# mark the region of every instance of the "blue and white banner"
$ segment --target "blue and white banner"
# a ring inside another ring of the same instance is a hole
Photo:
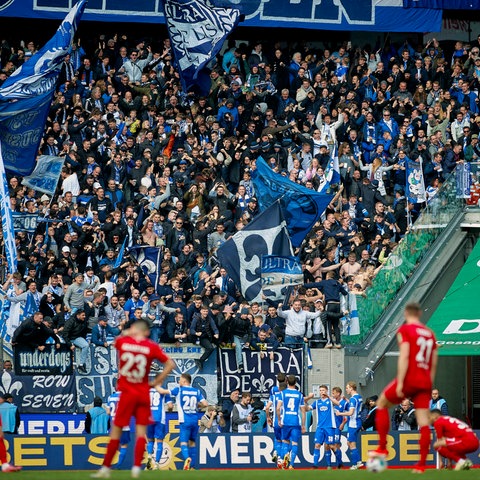
[[[342,335],[352,336],[360,334],[360,325],[357,307],[357,303],[356,294],[349,292],[348,296],[340,295],[341,303],[341,312],[348,312],[345,316],[341,318],[341,323]]]
[[[217,252],[219,261],[239,288],[244,298],[250,302],[262,302],[261,260],[263,255],[292,255],[292,248],[285,220],[279,202],[275,202],[265,210],[243,229],[237,233],[220,247]]]
[[[22,413],[21,418],[21,422],[18,431],[18,435],[78,435],[84,433],[85,417],[82,415],[65,413],[63,414],[28,414]]]
[[[471,165],[467,162],[458,163],[455,171],[456,179],[456,198],[469,199],[471,196]]]
[[[63,343],[58,348],[52,344],[46,345],[44,350],[41,351],[36,348],[18,344],[14,348],[14,365],[15,375],[23,376],[42,375],[73,375],[73,353],[67,344]]]
[[[187,91],[196,85],[198,76],[203,68],[214,58],[221,49],[225,40],[238,23],[241,14],[238,9],[213,7],[209,0],[164,0],[164,8],[167,27],[171,41],[175,59],[179,68],[181,80],[185,91]]]
[[[421,162],[414,161],[410,159],[406,161],[406,197],[409,203],[421,203],[426,202],[426,194],[423,171]]]
[[[325,171],[325,175],[327,182],[325,183],[319,193],[325,193],[330,192],[330,187],[335,185],[338,186],[341,180],[339,164],[338,155],[338,150],[336,144],[335,144],[332,151],[329,162],[327,166]]]
[[[35,232],[38,222],[38,217],[39,217],[38,213],[13,212],[12,213],[12,217],[14,229],[16,231],[23,231],[31,234]]]
[[[306,236],[311,230],[315,223],[318,221],[333,197],[334,196],[316,192],[294,182],[273,171],[268,165],[263,158],[259,157],[256,162],[256,168],[252,173],[252,178],[254,185],[257,199],[262,210],[266,209],[278,199],[280,202],[292,243],[294,247],[300,246]]]
[[[22,413],[52,413],[71,412],[75,411],[76,405],[76,398],[75,379],[73,375],[48,375],[16,376],[4,371],[0,378],[0,394],[10,393],[16,400],[16,404]]]
[[[440,31],[443,11],[436,9],[403,8],[403,0],[364,0],[360,1],[344,0],[268,0],[212,0],[211,3],[217,7],[238,8],[246,18],[242,26],[254,27],[291,28],[303,28],[324,30],[355,31],[409,32]],[[111,0],[105,1],[91,0],[83,17],[86,21],[138,23],[164,23],[163,10],[163,0],[141,0],[134,2],[127,0]],[[60,19],[71,7],[72,0],[0,0],[0,16],[18,17],[20,11],[24,18]]]
[[[262,284],[262,291],[265,298],[274,301],[280,301],[285,297],[289,286],[294,285],[299,285],[304,283],[304,279],[301,262],[299,258],[294,256],[264,255],[262,258],[261,268]]]
[[[136,246],[132,248],[131,247],[130,252],[137,262],[145,275],[148,275],[152,285],[156,285],[158,276],[160,271],[160,266],[162,259],[162,252],[160,247],[152,247]]]
[[[34,170],[37,153],[55,90],[55,86],[61,69],[63,60],[69,50],[73,40],[77,26],[86,4],[86,0],[79,0],[76,6],[71,10],[49,42],[13,73],[0,87],[0,133],[1,147],[6,170],[22,175],[29,175]],[[24,13],[19,2],[12,2],[18,15]]]
[[[10,197],[6,175],[2,154],[1,140],[0,142],[0,211],[5,249],[5,255],[7,263],[7,271],[12,274],[17,271],[17,251],[15,241],[15,231],[11,207]]]
[[[34,170],[31,175],[24,177],[22,184],[37,191],[53,196],[57,187],[61,172],[65,159],[64,157],[42,155],[37,158],[37,162]]]
[[[284,347],[279,347],[274,353],[273,361],[269,356],[261,357],[261,352],[257,351],[253,351],[247,348],[242,349],[243,372],[238,371],[235,354],[235,349],[219,349],[219,367],[220,369],[219,378],[221,382],[221,397],[228,397],[233,390],[238,389],[242,392],[249,392],[254,396],[268,397],[272,387],[276,385],[276,375],[280,372],[288,372],[288,374],[295,375],[299,389],[303,392],[304,374],[304,350],[300,348],[293,349]]]

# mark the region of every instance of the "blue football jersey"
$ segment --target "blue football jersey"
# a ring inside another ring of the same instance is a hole
[[[317,429],[322,428],[336,428],[336,420],[335,415],[334,406],[329,397],[325,398],[326,399],[319,398],[311,405],[313,409],[315,409],[317,416]]]
[[[198,389],[191,386],[174,387],[170,392],[171,396],[176,398],[179,422],[182,423],[198,423],[198,418],[197,411],[198,403],[204,400],[202,393]]]
[[[302,393],[297,390],[287,388],[281,392],[282,408],[281,414],[282,418],[282,422],[284,426],[300,426],[300,415],[301,409],[304,405],[304,398]]]

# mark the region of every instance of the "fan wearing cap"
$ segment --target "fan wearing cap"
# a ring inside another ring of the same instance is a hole
[[[465,161],[470,162],[474,161],[475,163],[480,157],[480,147],[478,139],[478,134],[473,134],[471,137],[471,141],[469,145],[466,147],[464,155],[465,159]]]
[[[264,323],[259,328],[256,336],[252,338],[251,344],[251,348],[256,351],[260,351],[260,356],[263,360],[268,353],[270,360],[274,360],[274,352],[279,348],[279,342],[277,338],[273,332],[270,326]]]

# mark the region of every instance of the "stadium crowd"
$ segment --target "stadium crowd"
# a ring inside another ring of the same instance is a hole
[[[183,92],[169,40],[151,41],[101,35],[93,49],[78,40],[64,61],[39,152],[66,158],[56,194],[50,198],[24,186],[20,176],[8,175],[12,210],[35,213],[44,218],[33,235],[15,231],[19,271],[7,278],[3,287],[12,305],[34,300],[37,313],[17,327],[12,342],[41,348],[50,336],[81,350],[79,368],[85,364],[89,342],[103,346],[138,317],[149,320],[154,340],[173,343],[196,342],[205,348],[199,368],[217,346],[245,344],[257,348],[266,343],[274,350],[280,342],[294,343],[315,334],[325,340],[322,345],[340,348],[340,297],[349,291],[361,295],[415,220],[423,205],[409,203],[405,196],[407,160],[421,158],[429,201],[433,198],[447,175],[461,162],[477,161],[480,155],[478,90],[480,70],[480,37],[470,46],[457,41],[452,54],[446,54],[436,39],[417,45],[388,43],[383,46],[339,44],[326,49],[303,45],[293,48],[259,42],[248,44],[229,40],[224,53],[212,62],[207,91]],[[328,189],[336,196],[297,252],[303,264],[305,285],[297,289],[291,311],[274,305],[248,304],[216,257],[216,249],[260,213],[251,177],[257,157],[262,156],[275,172],[316,191],[323,191],[333,149],[338,150],[341,181]],[[0,84],[36,52],[37,44],[2,42]],[[157,285],[129,252],[138,244],[163,250]],[[318,329],[305,329],[305,319],[322,320]]]

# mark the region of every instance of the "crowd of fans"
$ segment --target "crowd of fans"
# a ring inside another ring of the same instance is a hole
[[[257,158],[261,155],[275,172],[316,191],[325,189],[326,173],[334,147],[338,147],[341,182],[328,188],[336,196],[297,252],[303,264],[306,284],[295,291],[301,309],[320,315],[330,291],[325,282],[336,282],[336,294],[344,295],[343,289],[362,295],[386,259],[414,222],[423,205],[411,204],[405,199],[406,161],[421,158],[430,201],[448,174],[461,162],[478,160],[480,121],[477,91],[480,72],[480,35],[471,46],[456,42],[453,53],[447,55],[435,38],[424,45],[351,46],[346,43],[329,48],[298,47],[229,41],[223,54],[211,64],[209,91],[183,92],[168,38],[158,42],[132,41],[125,36],[101,37],[96,48],[85,48],[79,40],[64,61],[39,153],[65,157],[58,189],[53,198],[22,186],[20,176],[8,175],[12,210],[37,213],[46,219],[32,236],[17,230],[18,272],[8,277],[3,287],[12,304],[34,299],[38,313],[19,327],[12,342],[41,346],[45,336],[81,350],[80,368],[85,362],[89,342],[103,346],[136,318],[150,320],[154,340],[175,343],[195,341],[205,348],[199,367],[217,345],[247,344],[256,347],[270,337],[272,349],[292,334],[285,330],[285,313],[275,305],[248,304],[216,257],[217,248],[260,213],[251,176]],[[12,46],[2,42],[0,83],[37,51],[34,42]],[[137,244],[161,248],[162,258],[156,286],[129,253]],[[323,320],[327,346],[341,346],[339,329]],[[307,331],[292,336],[309,338]],[[123,244],[127,251],[117,262]]]

